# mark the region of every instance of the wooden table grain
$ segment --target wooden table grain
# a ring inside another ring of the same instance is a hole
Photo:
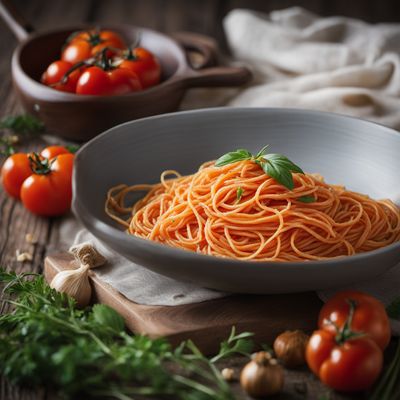
[[[221,23],[223,16],[230,10],[237,7],[245,7],[267,12],[279,8],[300,5],[322,15],[340,14],[364,19],[371,22],[388,21],[394,22],[400,20],[400,2],[396,0],[368,2],[361,0],[310,0],[294,2],[290,0],[189,0],[79,0],[14,0],[15,5],[37,30],[66,26],[80,22],[87,22],[97,26],[106,23],[128,23],[160,30],[166,32],[189,30],[213,36],[218,42],[224,52],[228,52]],[[28,271],[42,272],[44,256],[59,249],[60,238],[60,226],[63,222],[62,218],[48,219],[34,216],[25,210],[20,203],[9,198],[0,187],[0,265],[17,272]],[[17,41],[2,22],[0,22],[0,117],[18,113],[22,111],[13,91],[10,73],[10,60]],[[349,397],[337,394],[327,389],[305,369],[298,371],[286,371],[286,381],[284,391],[277,399],[350,399],[363,398],[362,395]],[[56,398],[44,390],[29,391],[20,389],[10,384],[3,378],[0,382],[0,400],[39,400]],[[16,261],[16,250],[31,252],[34,259],[30,262],[20,263]],[[43,145],[43,140],[37,139],[24,143],[20,150],[37,149]],[[24,238],[28,233],[32,234],[39,240],[36,245],[28,244]],[[243,363],[243,359],[239,358],[229,362],[238,370]],[[245,398],[237,383],[233,387],[239,399]],[[0,312],[6,312],[8,306],[2,303],[0,307]]]

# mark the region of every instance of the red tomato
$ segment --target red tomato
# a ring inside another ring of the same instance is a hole
[[[160,64],[153,54],[147,50],[143,48],[138,47],[127,53],[123,62],[118,66],[121,68],[125,68],[130,70],[136,73],[140,80],[143,88],[147,88],[155,85],[160,82],[161,70]]]
[[[119,68],[115,68],[107,71],[97,66],[90,67],[83,73],[79,79],[76,90],[76,94],[97,95],[119,95],[131,92],[140,91],[142,88],[139,80],[136,74],[130,70]]]
[[[50,166],[48,172],[44,173],[34,173],[27,178],[23,183],[21,189],[21,199],[25,207],[33,213],[43,216],[58,216],[67,212],[70,208],[72,197],[72,186],[71,184],[74,154],[60,154]]]
[[[98,32],[94,30],[88,31],[79,32],[72,37],[62,52],[61,60],[74,64],[87,59],[93,56],[104,48],[107,47],[111,47],[119,49],[122,49],[126,47],[124,42],[120,35],[112,31],[102,30]],[[114,53],[110,50],[107,55],[111,55]]]
[[[61,82],[65,75],[73,66],[73,64],[62,60],[58,60],[50,64],[47,69],[43,74],[41,80],[42,83],[55,89],[61,91],[74,93],[76,89],[77,82],[82,72],[81,70],[76,70],[70,73],[65,83]]]
[[[67,154],[71,152],[66,148],[63,146],[59,146],[55,145],[53,146],[49,146],[44,149],[40,154],[43,157],[48,159],[52,159],[57,156],[61,154]]]
[[[369,335],[383,351],[386,348],[390,340],[391,334],[390,322],[383,304],[375,298],[367,294],[356,291],[344,291],[337,294],[328,301],[322,308],[319,315],[319,321],[318,325],[320,329],[326,329],[334,332],[335,328],[333,324],[325,323],[328,319],[341,329],[349,315],[350,304],[349,306],[349,300],[355,301],[356,305],[351,325],[351,330],[357,332],[363,332]]]
[[[342,391],[357,391],[364,390],[372,386],[378,377],[382,369],[383,359],[382,351],[374,341],[367,336],[350,339],[340,343],[335,340],[336,333],[326,330],[317,330],[312,335],[307,346],[306,353],[307,362],[310,368],[320,379],[324,383],[331,388]]]
[[[1,170],[1,177],[3,186],[6,192],[11,196],[18,199],[20,198],[20,190],[24,180],[32,174],[32,172],[27,154],[21,153],[16,153],[7,158]]]

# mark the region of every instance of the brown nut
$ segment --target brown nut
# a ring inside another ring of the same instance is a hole
[[[277,358],[288,368],[294,368],[302,365],[306,362],[305,358],[305,354],[306,348],[309,338],[310,337],[300,330],[293,331],[287,331],[281,334],[275,339],[273,347]]]

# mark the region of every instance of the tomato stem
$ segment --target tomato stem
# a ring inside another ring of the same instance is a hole
[[[336,325],[332,320],[328,319],[325,320],[326,323],[331,325],[335,327],[336,332],[335,341],[340,345],[342,345],[348,340],[365,336],[365,332],[357,332],[353,331],[351,327],[353,320],[355,311],[357,307],[357,302],[353,299],[348,299],[346,300],[349,305],[349,313],[345,322],[341,328]]]
[[[54,162],[56,158],[49,160],[50,159],[40,157],[38,153],[34,152],[30,154],[29,153],[28,157],[32,171],[34,174],[41,175],[46,175],[50,173],[51,171],[51,167]]]
[[[127,50],[123,52],[123,57],[125,60],[134,61],[138,59],[138,57],[133,53],[132,46],[129,46]]]
[[[65,84],[68,82],[69,76],[71,73],[78,69],[79,69],[84,66],[89,66],[93,65],[94,61],[94,59],[90,59],[82,61],[81,61],[75,64],[69,69],[67,71],[63,76],[60,81],[59,83],[63,84]],[[56,83],[53,85],[57,85],[58,83]]]
[[[97,65],[102,69],[105,71],[108,71],[114,69],[111,58],[107,56],[107,52],[111,49],[108,47],[106,47],[102,49],[100,53],[100,59],[96,65]]]

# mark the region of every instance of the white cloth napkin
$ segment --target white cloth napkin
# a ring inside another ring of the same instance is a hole
[[[196,89],[189,92],[184,101],[183,109],[224,105],[235,106],[299,107],[343,113],[379,122],[400,129],[400,63],[398,53],[400,49],[400,25],[369,25],[363,22],[341,17],[321,18],[298,7],[274,12],[266,15],[244,10],[234,10],[223,20],[227,38],[235,58],[244,62],[254,71],[256,79],[251,85],[243,89]],[[141,304],[162,305],[174,305],[192,303],[221,297],[227,294],[176,281],[159,275],[131,262],[112,252],[71,219],[62,226],[62,234],[69,243],[90,241],[110,260],[107,267],[96,269],[96,273],[128,298]],[[400,294],[400,265],[370,282],[351,287],[370,293],[379,298],[387,305]],[[331,296],[335,291],[325,291],[317,294],[324,300]],[[394,332],[400,334],[400,322],[393,323]]]
[[[321,18],[299,7],[294,7],[265,14],[240,9],[231,11],[224,19],[225,32],[234,58],[250,67],[254,73],[255,79],[247,88],[236,90],[192,90],[186,98],[184,108],[225,105],[247,107],[292,107],[328,111],[350,115],[374,121],[400,130],[400,24],[384,24],[370,25],[361,21],[342,17]]]

